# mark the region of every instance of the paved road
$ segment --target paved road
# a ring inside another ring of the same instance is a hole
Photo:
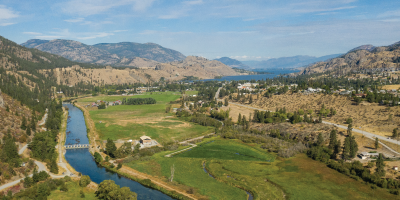
[[[399,144],[399,141],[394,140],[389,138],[371,133],[361,130],[356,129],[352,129],[353,133],[354,132],[360,133],[371,139],[375,140],[375,138],[377,138],[381,141],[386,141],[395,144]],[[329,122],[323,121],[322,123],[336,126],[337,127],[342,128],[346,130],[347,130],[347,126],[345,126]],[[396,154],[400,155],[400,153],[397,152],[386,145],[384,143],[380,142],[379,142],[380,144],[388,149],[392,152]]]
[[[29,144],[27,144],[23,146],[18,152],[19,156],[20,155],[24,152],[28,145]]]

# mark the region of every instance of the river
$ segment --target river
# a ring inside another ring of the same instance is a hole
[[[88,175],[92,181],[98,184],[105,180],[113,180],[118,185],[122,187],[129,187],[131,191],[135,192],[138,196],[137,200],[152,200],[150,199],[159,200],[169,200],[174,199],[159,191],[144,186],[136,182],[109,171],[102,167],[99,167],[95,162],[93,157],[90,153],[88,149],[68,149],[66,152],[65,157],[69,164],[78,172],[82,173],[82,175]],[[83,113],[80,109],[70,104],[63,104],[63,106],[67,106],[69,109],[69,115],[67,123],[67,133],[66,144],[88,144],[89,142],[87,136],[87,130]]]

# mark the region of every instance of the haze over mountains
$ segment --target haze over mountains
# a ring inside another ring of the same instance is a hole
[[[340,56],[341,54],[331,54],[333,55],[321,56],[323,57],[305,56],[301,55],[289,57],[273,58],[268,60],[258,61],[250,60],[252,61],[239,61],[235,59],[224,57],[217,59],[215,59],[229,66],[244,69],[252,69],[257,70],[270,69],[293,68],[305,67],[306,66],[314,63],[323,61]]]
[[[93,45],[87,45],[77,41],[57,39],[49,41],[50,40],[44,40],[32,39],[20,45],[30,48],[33,48],[50,53],[62,56],[70,60],[79,62],[118,66],[131,66],[135,67],[135,58],[142,58],[164,63],[168,62],[184,60],[186,57],[181,53],[177,51],[163,47],[157,44],[151,43],[147,43],[143,44],[131,42],[111,43],[104,43]]]

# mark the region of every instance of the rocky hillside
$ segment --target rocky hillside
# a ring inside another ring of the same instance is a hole
[[[136,58],[142,58],[152,60],[159,62],[168,62],[177,61],[185,59],[184,55],[177,51],[169,49],[153,43],[147,43],[143,44],[130,42],[112,43],[104,43],[93,45],[87,45],[77,41],[69,40],[64,40],[58,39],[49,41],[47,40],[42,40],[32,39],[20,45],[30,48],[34,48],[46,52],[62,56],[70,60],[78,62],[102,64],[103,65],[126,66],[143,67],[132,64]]]
[[[239,61],[238,60],[227,57],[222,57],[218,59],[214,59],[221,62],[224,64],[229,66],[233,68],[233,67],[243,69],[249,69],[251,68],[247,65],[246,65]]]
[[[121,58],[133,59],[137,57],[144,58],[164,63],[168,62],[184,60],[185,56],[181,53],[177,51],[171,49],[165,48],[157,44],[151,43],[145,43],[145,44],[130,42],[122,42],[120,43],[102,43],[94,45],[93,46],[100,49],[104,50],[112,54],[118,55]]]
[[[152,81],[158,81],[163,78],[166,81],[172,81],[184,79],[188,77],[195,77],[199,79],[211,79],[217,76],[223,76],[240,75],[231,68],[218,61],[211,61],[201,57],[189,56],[184,60],[167,63],[151,63],[147,62],[148,66],[140,68],[128,68],[122,69],[109,67],[94,69],[81,68],[78,64],[71,67],[56,69],[53,77],[57,79],[57,84],[70,85],[74,85],[82,81],[85,82],[89,82],[96,85],[99,84],[119,84],[140,82],[145,83]],[[42,70],[41,73],[48,74],[50,70]],[[137,62],[146,62],[146,60],[137,59]]]
[[[389,46],[377,47],[366,45],[359,47],[357,47],[358,49],[352,51],[337,58],[332,59],[326,62],[320,62],[310,66],[305,69],[299,73],[303,74],[322,73],[320,72],[332,71],[339,72],[343,74],[352,70],[370,69],[383,68],[398,68],[400,60],[400,46],[399,42]]]

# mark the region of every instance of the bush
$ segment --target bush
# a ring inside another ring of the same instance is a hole
[[[87,175],[85,175],[81,177],[79,183],[79,184],[81,187],[85,187],[90,184],[91,181],[89,176]]]

